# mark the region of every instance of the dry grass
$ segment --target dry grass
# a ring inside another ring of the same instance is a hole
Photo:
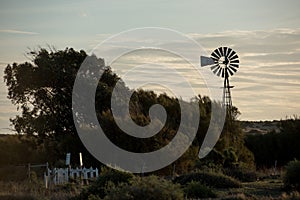
[[[78,194],[80,189],[76,186],[70,184],[62,186],[59,186],[53,187],[49,189],[44,188],[43,184],[39,183],[29,183],[28,181],[18,182],[5,182],[1,181],[0,184],[0,199],[3,200],[9,199],[10,200],[44,200],[65,200],[69,198]]]
[[[66,200],[74,196],[79,194],[82,189],[80,185],[73,184],[69,184],[52,187],[51,189],[45,189],[42,183],[29,183],[28,181],[18,182],[8,182],[0,181],[0,199],[3,200]],[[242,188],[213,189],[219,197],[215,199],[226,200],[234,199],[249,200],[247,199],[254,200],[300,200],[300,194],[297,192],[286,193],[283,189],[283,183],[280,177],[276,178],[271,178],[252,182],[242,183]]]

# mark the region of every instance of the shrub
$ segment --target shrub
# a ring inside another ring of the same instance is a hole
[[[300,190],[300,161],[296,160],[292,161],[290,161],[286,166],[285,168],[286,170],[284,177],[284,184],[286,188],[293,188],[297,190]]]
[[[220,173],[212,172],[196,172],[194,173],[188,174],[180,176],[175,179],[175,182],[182,184],[180,185],[185,185],[193,181],[199,182],[206,185],[217,188],[236,188],[241,187],[241,183],[237,180],[231,177],[225,175],[219,172]]]
[[[102,172],[98,179],[88,187],[83,190],[80,194],[80,195],[73,199],[75,199],[86,200],[90,198],[95,198],[98,196],[99,198],[103,198],[107,193],[107,186],[110,185],[118,185],[122,183],[129,183],[129,182],[133,177],[133,175],[129,173],[115,170],[107,170],[103,172]]]
[[[199,182],[195,182],[193,181],[189,183],[188,183],[184,190],[185,195],[189,198],[214,198],[218,196],[211,190],[211,189]]]
[[[155,176],[151,176],[147,177],[136,177],[132,180],[131,184],[122,184],[117,187],[111,187],[109,192],[105,199],[106,200],[113,200],[117,199],[128,200],[137,200],[141,199],[146,200],[151,200],[155,199],[164,200],[180,200],[184,199],[184,194],[179,185],[171,183],[173,182]]]
[[[257,180],[258,176],[256,172],[256,171],[243,168],[237,167],[233,168],[227,168],[223,170],[226,175],[230,176],[239,180],[243,182],[252,182]]]

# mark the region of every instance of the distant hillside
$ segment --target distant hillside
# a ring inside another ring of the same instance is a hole
[[[279,123],[279,121],[275,120],[273,121],[242,121],[241,124],[243,130],[246,135],[255,134],[263,134],[270,133],[268,132],[275,130],[273,131],[278,132],[280,131],[278,127]]]

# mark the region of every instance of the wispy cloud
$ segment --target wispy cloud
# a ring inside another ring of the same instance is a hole
[[[4,33],[19,34],[32,35],[36,35],[40,33],[35,32],[25,31],[10,29],[0,29],[0,33]]]
[[[294,100],[300,98],[300,94],[299,90],[300,84],[300,55],[299,51],[300,39],[300,28],[290,29],[285,28],[283,29],[261,30],[234,30],[215,33],[202,34],[196,33],[188,35],[200,44],[204,46],[205,50],[209,53],[220,46],[227,46],[233,48],[238,54],[240,58],[240,68],[237,74],[231,78],[231,84],[236,86],[233,90],[233,99],[234,103],[243,113],[242,118],[247,120],[268,119],[278,119],[287,115],[299,114],[300,110],[300,103]],[[162,52],[155,53],[147,51],[136,51],[122,56],[110,66],[119,74],[126,73],[127,70],[142,63],[154,62],[172,66],[172,68],[189,80],[190,84],[202,94],[205,88],[198,76],[195,72],[189,69],[187,63],[182,61],[175,55],[169,55]],[[151,76],[140,70],[136,70],[133,77],[127,81],[139,84],[137,79],[146,80],[154,80],[156,76]],[[154,74],[163,80],[169,81],[180,90],[185,91],[183,85],[179,82],[175,84],[176,79],[162,73],[158,70]],[[176,41],[168,41],[161,45],[167,49],[171,47],[174,49],[184,49],[184,52],[192,52],[191,49]],[[119,43],[112,43],[118,47],[112,48],[119,50],[125,48],[134,42],[140,42],[125,38],[125,40]],[[188,98],[189,94],[187,93],[182,96]],[[197,51],[196,59],[201,54]],[[148,44],[151,45],[151,40]]]
[[[274,119],[288,115],[298,114],[300,111],[300,104],[295,99],[300,99],[300,94],[299,90],[300,84],[300,73],[299,69],[300,65],[299,53],[300,37],[300,28],[282,28],[280,29],[243,31],[237,30],[206,34],[197,34],[199,33],[190,34],[190,36],[203,45],[209,52],[220,46],[228,46],[237,51],[241,62],[241,66],[237,74],[231,79],[231,83],[236,86],[233,91],[234,104],[243,112],[242,119]]]

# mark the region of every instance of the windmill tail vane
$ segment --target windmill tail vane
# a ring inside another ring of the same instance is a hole
[[[220,47],[216,49],[211,53],[210,57],[202,56],[200,57],[201,67],[210,66],[210,68],[214,74],[222,78],[224,78],[223,93],[223,104],[226,108],[228,112],[230,112],[232,105],[231,93],[230,89],[234,87],[230,85],[229,78],[230,76],[234,75],[239,67],[239,58],[236,52],[230,48],[226,47]]]

